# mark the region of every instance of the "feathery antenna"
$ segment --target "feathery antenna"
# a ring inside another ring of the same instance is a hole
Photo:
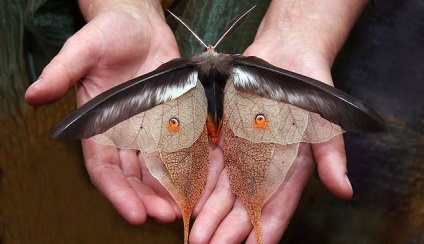
[[[206,48],[208,47],[196,33],[186,24],[178,17],[171,12],[172,11],[167,10],[169,14],[170,14],[183,26],[193,35],[198,42],[200,44]]]
[[[245,12],[241,14],[235,18],[229,23],[220,37],[213,47],[214,50],[218,44],[227,36],[231,34],[233,30],[235,30],[250,13],[256,6],[256,5],[251,8]],[[166,11],[170,14],[184,27],[193,35],[198,43],[206,48],[208,48],[208,44],[207,46],[203,41],[186,23],[170,11],[168,10]]]
[[[213,47],[214,48],[227,36],[232,33],[233,29],[234,31],[250,13],[256,6],[256,5],[254,6],[245,12],[241,14],[235,18],[229,23],[220,37]]]

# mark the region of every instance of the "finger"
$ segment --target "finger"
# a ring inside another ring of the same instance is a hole
[[[133,224],[143,224],[146,220],[146,211],[142,202],[137,194],[128,182],[120,167],[118,149],[110,146],[103,146],[98,144],[91,140],[82,140],[83,151],[87,170],[91,178],[91,180],[96,187],[112,204],[119,213],[128,221]]]
[[[346,157],[344,143],[342,135],[339,135],[326,142],[315,144],[312,145],[313,152],[316,162],[317,160],[318,173],[321,180],[326,187],[337,197],[344,200],[348,200],[352,198],[353,192],[352,187],[349,180],[347,176]]]
[[[298,154],[284,181],[263,207],[261,220],[262,224],[262,239],[263,243],[278,243],[286,229],[295,211],[301,196],[303,190],[314,167],[313,155],[312,157],[311,147],[307,144],[301,143]],[[246,243],[256,243],[255,231],[252,231],[249,236]]]
[[[176,217],[175,212],[171,204],[167,201],[161,197],[157,195],[154,191],[147,186],[142,183],[141,179],[141,169],[139,160],[137,155],[137,151],[133,150],[119,150],[119,154],[121,163],[121,167],[124,175],[127,181],[137,194],[143,203],[146,210],[147,216],[156,220],[163,223],[169,223],[174,221]]]
[[[227,215],[231,210],[235,200],[234,194],[232,194],[228,177],[228,173],[225,168],[220,175],[218,182],[216,185],[215,189],[207,200],[197,217],[193,225],[190,235],[190,243],[208,243],[217,228],[221,222]]]
[[[211,144],[209,154],[209,163],[207,180],[204,192],[202,194],[199,200],[196,204],[193,211],[192,216],[196,217],[202,209],[204,205],[216,187],[216,185],[224,168],[224,163],[223,152],[221,148],[216,145]]]
[[[139,196],[145,206],[146,212],[149,218],[152,218],[161,223],[169,223],[174,222],[177,216],[173,205],[163,198],[159,196],[151,189],[143,184],[139,181],[129,181],[131,186]]]
[[[87,74],[89,69],[99,60],[101,53],[101,39],[97,36],[95,31],[87,29],[89,27],[84,27],[67,41],[59,53],[44,69],[38,80],[27,89],[25,96],[26,101],[32,105],[39,105],[53,102],[64,96],[69,88],[71,87],[83,77]]]
[[[237,199],[234,204],[233,208],[229,214],[225,218],[220,225],[212,237],[210,243],[241,243],[252,231],[253,227],[250,220],[247,212],[245,208],[240,199]]]

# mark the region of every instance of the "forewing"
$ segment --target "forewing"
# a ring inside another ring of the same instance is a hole
[[[53,128],[49,136],[54,139],[77,139],[88,138],[94,135],[102,133],[119,123],[133,116],[146,111],[158,105],[174,99],[180,96],[195,86],[197,81],[197,72],[191,60],[183,59],[174,59],[162,65],[153,71],[117,86],[97,96],[77,109],[66,117]]]
[[[225,93],[225,112],[234,135],[256,143],[274,143],[284,145],[302,142],[315,143],[326,141],[338,134],[342,133],[340,127],[324,119],[317,114],[301,109],[289,104],[262,97],[248,92],[237,90],[231,82],[227,85]],[[261,127],[255,124],[255,118],[259,115],[263,115],[266,120],[266,127]]]
[[[204,128],[207,115],[206,105],[207,103],[203,88],[199,82],[196,86],[181,96],[173,100],[166,102],[147,111],[136,115],[120,123],[101,134],[94,136],[93,139],[100,144],[111,145],[125,149],[136,149],[146,153],[155,152],[174,152],[184,148],[188,148],[198,139]],[[178,128],[172,128],[170,124],[172,119],[178,120]]]
[[[247,57],[239,55],[233,56],[233,64],[235,68],[233,70],[234,84],[237,89],[247,91],[254,94],[274,100],[290,104],[302,109],[318,114],[325,119],[340,126],[347,131],[369,132],[384,131],[386,127],[384,121],[378,113],[372,108],[363,102],[348,95],[340,90],[308,77],[276,67],[257,57]]]

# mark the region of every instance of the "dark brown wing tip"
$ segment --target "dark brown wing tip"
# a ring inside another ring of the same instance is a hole
[[[249,82],[245,84],[240,83],[238,89],[244,89],[255,94],[288,103],[311,112],[318,113],[325,119],[340,126],[346,131],[361,132],[382,132],[387,131],[387,126],[382,117],[378,114],[376,110],[362,101],[351,96],[340,90],[315,79],[290,71],[274,66],[264,60],[254,56],[250,56],[234,55],[234,63],[240,67],[242,66],[245,72],[249,72],[255,75],[251,77],[268,77],[257,82]]]

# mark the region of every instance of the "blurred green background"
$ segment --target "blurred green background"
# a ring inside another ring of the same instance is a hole
[[[346,133],[346,140],[349,173],[355,193],[353,201],[343,202],[336,199],[323,187],[315,173],[310,179],[294,218],[281,243],[424,243],[424,103],[422,98],[424,94],[424,0],[391,1],[375,1],[370,4],[357,24],[334,66],[333,75],[337,87],[365,101],[377,109],[386,119],[390,128],[388,133],[361,135]],[[65,41],[84,24],[75,2],[54,0],[13,1],[3,0],[0,4],[0,136],[2,140],[0,144],[0,243],[183,243],[182,220],[166,226],[152,221],[142,226],[131,226],[121,218],[103,196],[93,187],[85,170],[79,142],[59,142],[48,139],[48,134],[51,127],[75,107],[73,90],[61,101],[51,105],[39,107],[28,106],[23,99],[25,90],[36,78],[42,69],[59,50]],[[164,5],[183,18],[206,43],[213,43],[227,23],[235,16],[256,4],[257,8],[243,25],[220,45],[220,51],[228,53],[242,53],[252,40],[269,1],[206,1],[185,0],[181,1],[163,1]],[[185,57],[201,52],[202,48],[169,17],[169,25],[175,30],[181,53]]]

